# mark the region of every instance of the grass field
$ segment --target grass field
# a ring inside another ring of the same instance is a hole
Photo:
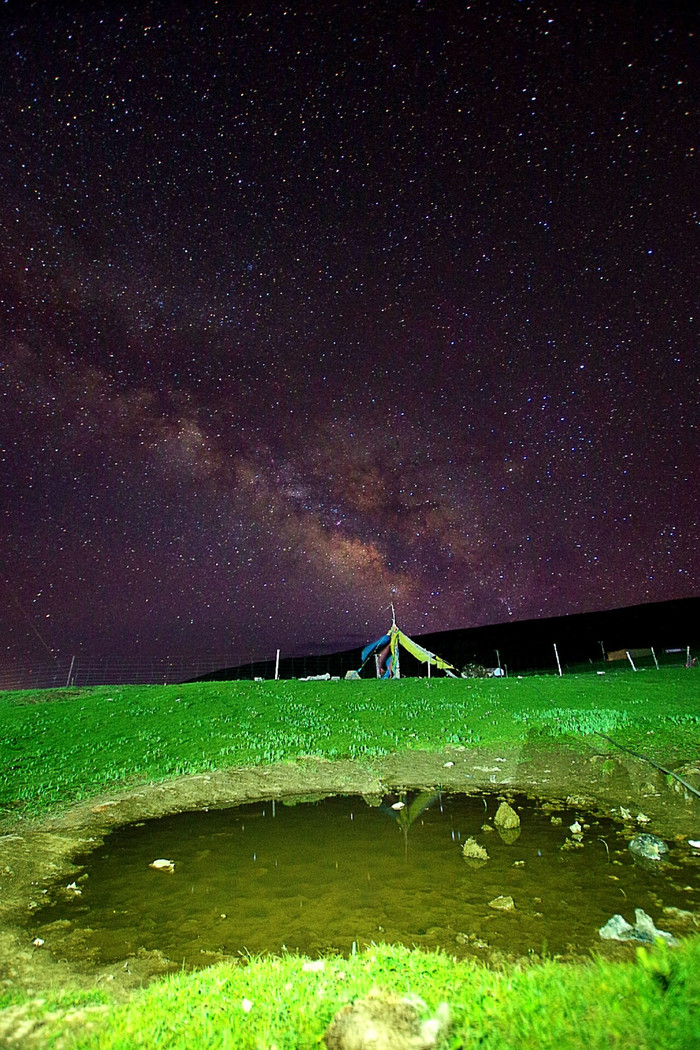
[[[301,756],[364,759],[405,750],[438,750],[450,745],[494,747],[518,746],[534,734],[546,747],[547,740],[577,746],[598,731],[608,734],[621,744],[637,748],[666,765],[698,755],[700,735],[700,672],[682,669],[604,675],[556,676],[481,680],[419,679],[318,683],[291,681],[198,683],[173,686],[127,686],[0,693],[0,811],[39,811],[69,804],[125,782],[160,779],[226,767],[292,761]]]
[[[667,669],[612,674],[494,680],[307,683],[293,682],[243,682],[0,693],[0,810],[7,828],[21,828],[23,819],[51,812],[110,788],[228,767],[294,761],[303,756],[373,760],[391,752],[462,747],[517,747],[536,738],[543,748],[587,747],[599,732],[670,767],[700,755],[700,673]],[[435,954],[379,945],[350,959],[327,958],[319,968],[296,956],[249,959],[159,981],[124,1004],[116,1004],[105,990],[66,987],[38,995],[7,980],[0,992],[0,1032],[27,1032],[23,1045],[126,1049],[132,1047],[297,1049],[323,1046],[321,1038],[336,1010],[374,987],[422,997],[427,1017],[448,1002],[453,1023],[438,1045],[443,1048],[644,1048],[684,1050],[700,1047],[700,937],[690,937],[678,948],[640,947],[631,962],[614,964],[596,959],[585,965],[561,965],[552,960],[497,970]]]

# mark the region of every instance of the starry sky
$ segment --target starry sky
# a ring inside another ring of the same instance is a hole
[[[26,663],[77,653],[145,659],[172,654],[227,654],[227,661],[338,650],[376,639],[389,625],[391,601],[404,630],[415,633],[604,609],[698,594],[698,373],[694,324],[698,283],[697,204],[698,20],[693,3],[619,0],[346,0],[60,3],[6,0],[0,7],[1,404],[0,661]]]

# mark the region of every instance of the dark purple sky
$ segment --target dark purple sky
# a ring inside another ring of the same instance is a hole
[[[350,647],[382,634],[392,599],[403,627],[412,633],[621,606],[698,594],[698,356],[693,324],[698,305],[698,23],[693,4],[658,2],[424,2],[60,3],[9,0],[0,8],[1,50],[2,468],[0,663],[79,654],[143,659],[171,654],[225,653],[239,659]]]

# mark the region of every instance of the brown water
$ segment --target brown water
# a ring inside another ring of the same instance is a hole
[[[616,912],[634,923],[634,908],[643,908],[662,930],[674,929],[664,907],[700,910],[700,860],[686,844],[670,844],[669,862],[646,867],[636,862],[626,845],[632,832],[608,819],[520,797],[511,800],[522,821],[520,831],[503,838],[497,830],[481,830],[494,819],[500,801],[496,796],[442,795],[427,793],[403,795],[404,809],[391,809],[395,795],[374,806],[359,797],[332,797],[313,803],[262,802],[234,808],[184,813],[125,827],[111,834],[100,849],[75,861],[82,867],[74,889],[54,885],[48,892],[48,904],[31,914],[30,931],[45,940],[46,949],[67,958],[112,963],[144,950],[158,952],[174,963],[197,968],[221,956],[290,950],[316,957],[328,952],[347,955],[375,941],[444,949],[455,956],[471,955],[584,952],[601,945],[597,930]],[[480,866],[465,861],[461,845],[472,835],[491,858]],[[512,896],[515,907],[509,911],[494,910],[489,903],[500,896]],[[174,861],[174,872],[156,871],[148,865],[160,858]],[[582,839],[575,839],[568,827],[576,820],[583,826]]]

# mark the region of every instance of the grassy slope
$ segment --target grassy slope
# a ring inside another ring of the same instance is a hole
[[[700,676],[691,671],[664,671],[600,676],[528,678],[503,681],[426,681],[331,683],[224,683],[0,694],[0,806],[7,811],[39,810],[63,805],[111,785],[233,765],[293,760],[303,754],[362,758],[405,749],[436,749],[448,745],[516,746],[535,734],[543,743],[578,745],[597,729],[667,765],[698,756]],[[515,1048],[628,1047],[678,1050],[700,1046],[700,939],[695,937],[674,951],[640,949],[635,964],[613,965],[595,961],[586,967],[562,967],[552,963],[498,973],[447,957],[382,946],[349,960],[327,959],[323,971],[307,973],[299,958],[249,960],[249,965],[226,965],[160,982],[125,1006],[112,1007],[107,996],[70,990],[39,1003],[10,990],[0,997],[0,1006],[18,1002],[25,1014],[36,1013],[43,1023],[43,1046],[55,1045],[70,1029],[81,1047],[102,1050],[140,1046],[270,1048],[315,1048],[335,1011],[375,985],[420,995],[433,1011],[442,1000],[449,1002],[455,1023],[445,1047]],[[107,1011],[86,1017],[81,1009],[102,998]]]
[[[320,1050],[322,1036],[337,1011],[374,988],[395,995],[421,996],[427,1017],[436,1013],[440,1003],[448,1003],[451,1019],[450,1033],[439,1043],[441,1050],[522,1050],[526,1047],[555,1050],[696,1050],[700,1045],[700,938],[695,937],[673,950],[661,944],[651,949],[639,947],[632,961],[616,964],[593,958],[587,965],[571,966],[545,961],[532,966],[494,971],[472,961],[457,962],[442,953],[424,953],[381,944],[348,960],[333,958],[323,960],[323,969],[309,971],[307,960],[293,955],[249,960],[246,965],[218,965],[194,974],[181,974],[155,984],[123,1006],[110,1006],[106,992],[62,992],[23,1004],[24,1017],[43,1024],[41,1046],[77,1050],[126,1050],[166,1046],[170,1050]]]
[[[673,959],[667,951],[639,952],[637,964],[623,966],[600,963],[589,967],[563,968],[551,962],[537,968],[496,973],[474,963],[454,963],[445,955],[412,953],[404,949],[381,947],[352,961],[328,960],[324,971],[308,974],[299,959],[265,960],[250,969],[217,967],[191,978],[174,978],[120,1013],[115,1025],[84,1044],[106,1050],[135,1046],[149,1046],[155,1014],[160,1020],[161,1043],[170,1047],[276,1047],[281,1050],[316,1047],[338,1008],[378,986],[400,994],[420,993],[431,1014],[443,1000],[449,1004],[452,1017],[452,1046],[491,1049],[507,1047],[570,1048],[649,1047],[687,1049],[700,1044],[700,987],[696,978],[700,962],[699,940]],[[243,1008],[244,999],[253,1004],[247,1014]]]
[[[534,734],[542,743],[566,741],[576,747],[597,729],[667,765],[697,756],[700,721],[700,674],[682,669],[618,674],[469,681],[406,679],[399,682],[368,681],[331,683],[263,682],[200,683],[176,686],[122,686],[76,690],[0,693],[0,810],[47,809],[62,806],[128,780],[143,781],[225,767],[293,760],[302,755],[359,759],[401,750],[434,749],[456,744],[500,747],[520,744]]]

